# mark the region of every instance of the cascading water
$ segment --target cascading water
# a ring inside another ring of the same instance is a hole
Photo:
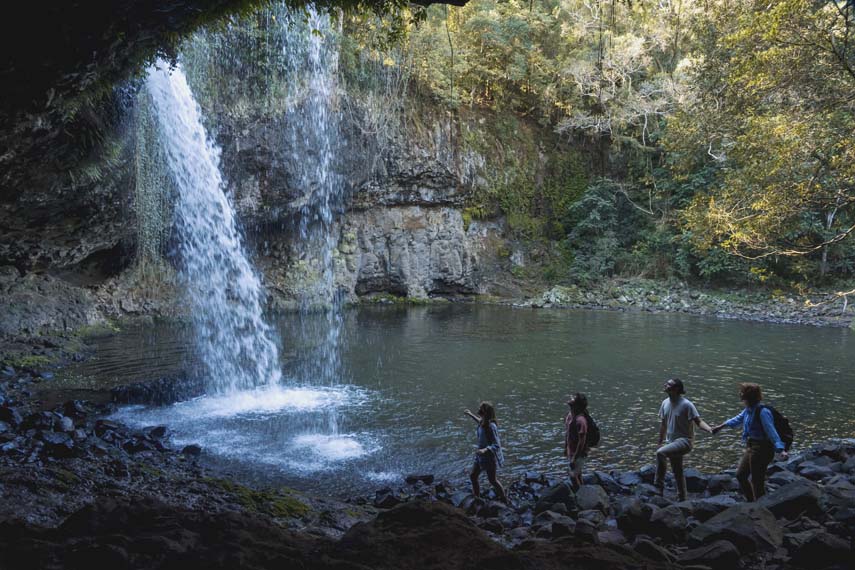
[[[335,282],[335,254],[339,239],[337,222],[345,206],[345,184],[335,168],[338,147],[341,137],[336,109],[338,60],[336,37],[328,15],[319,13],[310,6],[307,22],[299,24],[290,22],[283,25],[285,59],[294,78],[301,82],[287,106],[286,117],[288,145],[294,155],[293,163],[298,165],[294,179],[305,197],[298,222],[299,248],[311,275],[308,286],[301,296],[301,344],[307,348],[296,370],[297,381],[303,384],[333,386],[341,383],[345,374],[341,357],[342,306]],[[332,437],[338,433],[338,419],[334,409],[327,414],[324,428]]]
[[[174,210],[180,247],[177,262],[186,283],[196,335],[195,355],[203,364],[209,395],[163,408],[127,407],[116,416],[131,425],[167,424],[173,431],[173,443],[198,443],[223,460],[276,466],[289,475],[304,476],[321,470],[338,469],[375,453],[380,448],[373,433],[340,433],[339,409],[365,405],[366,391],[347,382],[342,363],[342,311],[335,281],[338,217],[344,211],[345,185],[336,170],[340,136],[336,104],[338,56],[335,33],[327,16],[308,9],[308,22],[282,4],[264,19],[253,20],[248,29],[264,21],[264,31],[282,51],[264,61],[275,61],[278,69],[260,80],[272,82],[262,93],[283,95],[263,111],[284,125],[281,142],[293,154],[289,179],[305,198],[297,220],[298,250],[312,278],[302,299],[299,326],[288,342],[296,354],[283,364],[288,372],[282,379],[275,337],[262,315],[263,295],[260,281],[247,259],[219,168],[219,149],[207,138],[201,115],[180,66],[169,73],[163,62],[149,70],[146,88],[153,105],[160,147],[174,185]],[[227,29],[223,36],[198,36],[190,62],[218,62],[229,57],[229,43],[235,39]],[[218,89],[223,83],[216,67],[194,66],[187,72],[217,110],[232,112],[234,106],[222,105]],[[214,43],[221,51],[214,54],[205,52]],[[231,29],[238,37],[245,29]],[[225,84],[230,96],[234,84]]]
[[[209,393],[228,393],[265,386],[277,386],[281,378],[278,348],[274,333],[263,317],[264,294],[260,280],[245,253],[232,206],[224,192],[222,177],[219,168],[219,150],[209,139],[202,123],[201,115],[180,66],[170,71],[167,63],[159,61],[148,70],[146,88],[155,109],[160,144],[176,189],[175,213],[180,243],[181,272],[186,284],[199,355],[205,369],[203,374]]]

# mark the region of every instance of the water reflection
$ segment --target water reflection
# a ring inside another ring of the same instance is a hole
[[[199,441],[219,457],[217,461],[244,476],[339,492],[371,488],[409,472],[431,472],[444,477],[461,477],[470,464],[475,441],[473,424],[461,414],[464,407],[474,408],[482,398],[496,403],[506,454],[505,478],[532,469],[562,472],[562,420],[570,391],[586,391],[603,434],[602,446],[591,455],[593,468],[639,467],[652,461],[658,430],[657,415],[663,378],[683,377],[690,397],[708,423],[717,423],[738,413],[737,382],[754,381],[763,385],[767,401],[782,410],[790,419],[800,446],[834,437],[855,437],[855,418],[849,409],[855,400],[855,374],[851,368],[853,336],[850,331],[712,320],[688,316],[552,310],[531,311],[499,307],[449,305],[422,307],[370,307],[345,312],[342,356],[348,367],[351,385],[326,394],[304,394],[295,400],[305,405],[250,404],[228,417],[210,415],[205,409],[220,409],[211,403],[182,404],[155,410],[134,409],[123,412],[125,419],[140,424],[166,423],[173,426],[180,441]],[[183,331],[162,326],[127,332],[102,341],[97,358],[72,371],[78,375],[121,374],[122,368],[139,375],[150,363],[158,371],[181,366],[188,353],[177,350]],[[738,433],[725,431],[715,437],[699,432],[687,465],[709,471],[732,467],[740,456]],[[334,406],[340,420],[339,438],[332,440],[306,432],[316,413]],[[285,315],[277,325],[285,340],[295,320]],[[285,382],[297,354],[283,363]],[[192,404],[197,408],[184,422],[181,409]]]

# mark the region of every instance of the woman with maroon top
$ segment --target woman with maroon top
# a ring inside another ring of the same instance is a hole
[[[569,461],[569,473],[572,486],[577,490],[582,484],[582,469],[588,454],[587,437],[588,431],[587,410],[588,402],[585,394],[575,393],[567,403],[570,407],[570,411],[565,418],[565,447],[564,452]]]

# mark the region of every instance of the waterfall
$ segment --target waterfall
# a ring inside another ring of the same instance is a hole
[[[225,192],[219,166],[220,150],[207,136],[199,109],[180,66],[170,72],[167,62],[159,61],[149,68],[145,87],[154,106],[159,143],[176,190],[174,210],[179,241],[180,273],[186,285],[189,307],[208,393],[229,393],[258,387],[278,385],[281,378],[277,338],[263,316],[264,293],[261,282],[247,257],[237,225],[234,210]]]
[[[335,171],[341,136],[336,104],[337,94],[338,53],[336,33],[327,14],[319,14],[312,5],[308,9],[308,21],[304,23],[285,20],[281,31],[288,35],[283,42],[285,59],[297,87],[286,103],[287,144],[294,156],[293,164],[298,165],[293,177],[305,198],[300,210],[298,224],[299,248],[313,278],[300,298],[302,344],[307,347],[296,372],[298,383],[331,386],[339,384],[345,374],[341,357],[342,305],[335,281],[336,251],[339,239],[337,222],[345,208],[345,185],[341,175]],[[334,436],[338,428],[336,414],[333,409],[328,415],[325,428]]]

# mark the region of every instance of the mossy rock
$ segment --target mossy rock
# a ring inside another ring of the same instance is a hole
[[[237,503],[249,511],[263,513],[278,518],[303,518],[311,511],[310,507],[295,497],[293,490],[285,487],[275,490],[256,490],[236,483],[227,479],[207,478],[203,480],[208,484],[219,488],[234,496]]]
[[[57,359],[42,355],[20,355],[18,356],[8,356],[4,359],[4,363],[18,369],[42,368],[57,362]]]

